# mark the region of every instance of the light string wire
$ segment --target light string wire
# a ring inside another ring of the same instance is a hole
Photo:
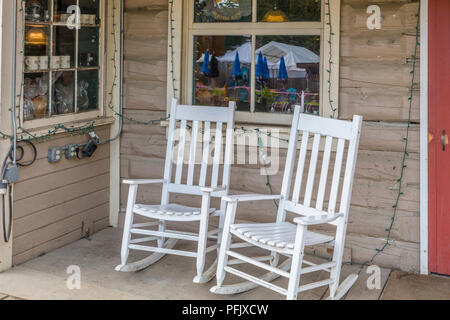
[[[112,60],[114,68],[113,69],[113,81],[111,91],[108,93],[109,97],[109,101],[107,107],[112,111],[114,115],[122,119],[136,124],[143,125],[149,125],[158,124],[163,121],[168,120],[168,117],[153,120],[145,121],[139,120],[135,118],[125,115],[123,111],[121,112],[117,112],[114,103],[114,90],[117,86],[118,79],[118,75],[119,71],[117,65],[117,54],[119,50],[117,40],[117,25],[118,27],[117,18],[117,7],[114,2],[112,13],[112,19],[113,29],[111,33],[113,40],[113,48],[114,52]],[[171,36],[173,39],[173,30]],[[121,34],[122,30],[119,31]],[[124,10],[124,8],[121,9]]]
[[[332,83],[331,81],[333,65],[333,49],[332,47],[333,41],[332,41],[335,34],[333,31],[333,27],[332,23],[331,14],[330,0],[327,0],[326,5],[326,10],[325,14],[326,20],[326,24],[329,29],[328,38],[329,56],[328,63],[329,63],[327,71],[327,78],[328,76],[327,82],[328,100],[329,106],[332,112],[332,118],[336,118],[337,107],[335,106],[331,96],[332,88]]]

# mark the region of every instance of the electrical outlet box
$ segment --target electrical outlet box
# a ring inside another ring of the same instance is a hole
[[[73,159],[77,158],[78,148],[78,146],[76,145],[67,145],[65,148],[65,153],[66,159]]]
[[[55,163],[61,161],[63,156],[63,148],[50,148],[48,152],[48,161],[51,163]]]
[[[16,166],[12,166],[7,168],[6,170],[3,178],[10,183],[14,183],[18,181],[19,179],[19,169],[17,165]]]
[[[84,147],[82,150],[82,153],[83,157],[92,157],[92,156],[96,150],[97,150],[98,146],[97,142],[94,140],[90,140]]]

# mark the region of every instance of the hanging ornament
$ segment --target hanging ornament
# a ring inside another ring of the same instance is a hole
[[[273,9],[269,10],[264,16],[262,20],[264,22],[287,22],[290,20],[289,19],[285,13],[281,10],[279,10],[276,2],[275,1]]]

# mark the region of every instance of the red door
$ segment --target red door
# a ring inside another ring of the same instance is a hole
[[[450,146],[447,141],[450,136],[450,0],[429,0],[429,128],[430,134],[429,155],[429,271],[441,274],[450,275]]]

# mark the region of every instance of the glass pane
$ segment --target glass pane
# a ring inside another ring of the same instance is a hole
[[[70,16],[74,14],[76,12],[73,10],[69,10],[69,7],[73,6],[77,4],[77,0],[54,0],[54,22],[67,22],[67,20]]]
[[[255,112],[268,112],[291,113],[295,104],[301,104],[301,97],[303,91],[305,94],[305,112],[319,115],[320,70],[320,36],[258,36],[256,39],[256,91]]]
[[[78,72],[78,91],[77,98],[78,112],[88,111],[91,110],[95,110],[99,108],[99,101],[98,97],[99,91],[99,70],[89,70],[87,71],[82,71]]]
[[[228,106],[229,101],[235,101],[239,110],[250,111],[250,95],[251,89],[250,85],[251,55],[252,45],[250,36],[196,36],[194,39],[196,46],[194,57],[194,103],[201,105]],[[204,58],[209,55],[209,59]]]
[[[52,69],[64,69],[73,68],[75,64],[75,58],[74,60],[75,52],[75,30],[70,29],[65,26],[54,26],[54,32],[53,55],[51,58],[51,65]]]
[[[25,28],[25,67],[25,71],[44,70],[48,69],[49,51],[49,27],[40,25],[27,25]]]
[[[79,67],[90,67],[99,65],[99,28],[89,27],[84,27],[79,30],[79,44],[78,48],[79,52],[78,55],[78,59]]]
[[[252,22],[252,0],[194,0],[194,22]]]
[[[98,24],[99,22],[99,0],[80,0],[79,3],[81,13],[80,20],[81,24],[90,25]]]
[[[26,73],[24,77],[24,89],[23,120],[31,120],[40,118],[44,118],[49,116],[48,90],[49,84],[49,73],[42,72],[40,73]]]
[[[75,80],[74,78],[75,72],[71,71],[60,71],[56,72],[53,72],[53,92],[52,109],[52,113],[56,115],[61,114],[65,114],[74,112],[74,90]]]
[[[48,22],[50,19],[49,9],[49,5],[48,0],[26,0],[25,5],[25,17],[26,21],[41,22]]]
[[[257,5],[257,21],[268,22],[284,22],[315,21],[321,21],[321,0],[258,0]]]

